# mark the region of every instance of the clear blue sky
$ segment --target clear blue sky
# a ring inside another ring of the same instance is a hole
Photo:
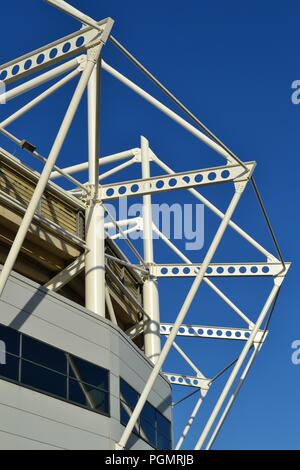
[[[299,400],[300,368],[291,363],[291,343],[300,337],[297,279],[299,279],[298,218],[299,186],[300,107],[291,103],[291,83],[300,78],[300,62],[298,57],[300,4],[295,1],[278,2],[200,1],[179,2],[170,0],[145,2],[135,0],[125,1],[74,0],[72,4],[98,19],[108,16],[115,18],[114,34],[244,161],[257,160],[255,175],[285,258],[294,264],[284,285],[271,326],[271,332],[214,448],[221,449],[299,449]],[[108,76],[103,75],[102,126],[101,153],[105,155],[137,146],[141,133],[148,137],[155,152],[178,171],[222,164],[222,159],[208,150],[200,143]],[[9,60],[78,29],[77,22],[45,4],[42,0],[11,0],[1,3],[1,64]],[[43,154],[47,154],[74,87],[72,83],[57,95],[11,127],[12,132],[35,143]],[[186,343],[180,342],[208,375],[212,375],[233,359],[237,352],[237,344],[196,340]],[[254,319],[266,296],[271,283],[249,280],[221,280],[217,284],[243,309]],[[204,285],[186,321],[190,323],[213,325],[239,325],[232,313]],[[250,187],[233,218],[270,249],[272,245]],[[83,104],[58,162],[64,166],[86,160],[85,104]],[[163,321],[173,321],[191,282],[166,281],[162,286],[161,311]],[[215,258],[220,261],[261,261],[262,257],[229,231]],[[166,102],[165,98],[109,45],[104,52],[105,59]],[[200,253],[192,252],[191,257],[196,263],[202,260],[218,221],[205,211],[205,244]],[[222,209],[226,206],[222,190],[205,190],[205,194]],[[195,403],[193,398],[176,408],[176,420],[182,425],[188,410]],[[209,410],[204,408],[202,414],[186,442],[191,448],[199,435],[199,427]],[[1,114],[6,115],[28,100],[32,93],[2,107]],[[193,202],[191,198],[181,193],[163,196],[166,202]],[[0,144],[27,162],[29,157],[1,138]],[[176,260],[158,244],[156,254],[157,261]],[[188,371],[173,355],[165,367],[170,371],[175,363],[177,370]],[[175,391],[175,398],[182,396],[187,390]],[[216,392],[212,391],[208,403],[216,399]],[[176,438],[180,428],[176,426],[175,433]],[[126,173],[124,179],[135,174]]]

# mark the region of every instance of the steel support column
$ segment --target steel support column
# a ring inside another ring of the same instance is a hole
[[[89,157],[89,181],[90,195],[87,206],[86,213],[86,245],[87,249],[85,271],[85,277],[86,307],[101,317],[105,317],[105,237],[104,220],[105,210],[99,198],[99,159],[100,127],[100,63],[97,59],[100,54],[101,47],[97,47],[88,51],[89,55],[94,54],[96,58],[94,69],[89,81],[88,88],[88,135]]]
[[[161,350],[160,333],[160,323],[159,296],[157,282],[156,280],[149,276],[145,281],[143,287],[143,306],[149,317],[145,319],[144,341],[145,343],[145,355],[155,364],[159,356]],[[152,200],[151,195],[145,195],[143,198],[143,233],[144,259],[146,264],[150,265],[154,262],[153,245],[152,214]],[[141,153],[142,175],[144,179],[150,178],[150,168],[149,153],[150,155],[149,143],[147,139],[141,136]]]

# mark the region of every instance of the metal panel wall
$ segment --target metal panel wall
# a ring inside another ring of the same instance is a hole
[[[74,303],[54,293],[48,291],[25,278],[14,273],[10,278],[0,303],[0,322],[38,339],[110,370],[110,388],[111,418],[106,417],[79,407],[5,381],[0,380],[0,449],[13,448],[31,449],[50,448],[75,449],[112,449],[121,436],[123,428],[120,424],[119,407],[119,375],[140,393],[152,369],[152,365],[141,352],[126,336],[123,332],[106,320],[97,316]],[[167,418],[171,419],[171,387],[163,377],[159,377],[149,399],[152,405],[159,409]],[[147,448],[147,444],[142,440],[133,438],[129,444],[131,448],[140,449]]]

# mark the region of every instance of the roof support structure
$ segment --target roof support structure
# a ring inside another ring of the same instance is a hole
[[[216,251],[224,233],[245,188],[245,182],[241,182],[238,186],[230,203],[229,206],[210,247],[204,259],[203,264],[189,292],[177,317],[172,330],[151,373],[129,421],[120,440],[116,445],[116,449],[124,449],[131,434],[138,418],[142,410],[158,375],[166,359],[182,323],[202,282],[207,268],[210,263],[212,258]]]
[[[276,259],[275,257],[253,238],[246,232],[235,223],[231,220],[228,225],[233,229],[255,248],[269,259]],[[193,188],[189,188],[188,191],[192,194],[216,215],[220,218],[224,218],[224,213],[215,206],[212,203],[196,190]],[[153,156],[154,160],[164,171],[170,175],[173,175],[175,172],[167,165],[154,154]]]
[[[103,165],[112,163],[117,161],[126,159],[132,157],[133,157],[139,153],[141,151],[138,149],[132,149],[127,151],[126,151],[115,154],[109,156],[103,157],[99,159],[99,165],[104,166]],[[84,162],[79,164],[70,166],[64,169],[64,172],[70,175],[79,172],[83,171],[88,169],[88,162]],[[51,177],[51,179],[55,179],[60,177],[61,175],[57,172],[52,172]]]
[[[127,78],[115,69],[108,64],[102,60],[102,68],[111,75],[125,85],[131,89],[147,101],[153,106],[158,109],[186,130],[192,134],[222,156],[229,162],[233,164],[236,163],[232,156],[226,151],[218,144],[212,140],[199,130],[193,126],[173,111],[133,82]]]
[[[157,282],[151,275],[145,278],[143,289],[143,304],[148,316],[145,320],[144,348],[146,356],[155,364],[159,356],[161,350],[160,337],[160,326],[159,296]],[[152,202],[151,195],[143,195],[143,234],[144,258],[147,265],[150,266],[154,261],[154,253],[152,227],[153,222],[152,217]],[[149,143],[147,139],[141,136],[141,163],[143,180],[150,178],[150,162],[149,158],[150,152]]]
[[[88,83],[88,128],[89,174],[89,183],[90,194],[87,200],[87,205],[85,213],[85,225],[87,250],[85,268],[85,304],[88,309],[94,312],[101,317],[105,317],[105,230],[104,226],[105,210],[98,196],[99,190],[99,161],[98,157],[99,153],[100,137],[100,68],[99,59],[101,55],[102,46],[96,46],[95,48],[89,49],[88,54],[94,54],[94,67]]]
[[[80,72],[80,68],[77,68],[61,79],[37,97],[32,100],[10,116],[0,123],[0,128],[4,128],[8,126],[29,111],[38,104],[50,96],[71,80],[77,76]]]
[[[32,90],[37,87],[42,85],[55,78],[78,67],[82,63],[85,61],[85,56],[83,56],[72,60],[46,72],[6,92],[2,96],[3,102],[7,103],[11,100],[23,94]],[[1,71],[3,70],[5,66],[1,66]]]
[[[144,334],[146,356],[152,360],[154,366],[135,408],[126,410],[130,419],[117,445],[116,450],[124,450],[132,431],[137,428],[137,421],[158,375],[163,374],[174,387],[194,388],[199,395],[175,448],[181,449],[187,435],[191,430],[204,399],[218,377],[232,368],[225,386],[196,444],[195,449],[210,448],[214,443],[250,369],[268,333],[269,322],[267,318],[290,266],[283,260],[266,212],[252,177],[256,162],[244,163],[224,144],[123,46],[111,34],[113,23],[111,17],[98,22],[62,0],[46,0],[53,6],[77,19],[83,26],[80,30],[8,63],[0,67],[0,78],[6,86],[34,74],[38,75],[5,92],[0,99],[7,102],[58,77],[63,76],[53,85],[0,122],[0,133],[45,164],[27,209],[0,192],[0,200],[8,200],[23,213],[24,217],[0,275],[0,292],[1,296],[32,222],[40,219],[37,209],[49,180],[64,177],[77,187],[68,191],[59,187],[63,196],[71,198],[81,211],[85,209],[86,235],[84,241],[60,231],[76,242],[85,252],[59,273],[44,286],[56,292],[85,270],[86,290],[86,306],[101,317],[105,316],[105,307],[111,320],[117,327],[118,323],[107,284],[108,280],[118,287],[138,313],[138,319],[131,315],[136,324],[125,331],[131,340]],[[226,160],[225,165],[176,173],[152,151],[146,138],[141,137],[140,147],[99,158],[101,69],[105,71]],[[222,220],[203,260],[193,263],[153,222],[151,197],[179,189],[186,190]],[[80,79],[48,158],[43,157],[32,144],[13,135],[6,128],[78,75]],[[201,368],[178,344],[178,338],[198,340],[240,341],[242,349],[237,359],[212,378],[207,378],[203,371],[205,357],[201,362]],[[272,278],[274,286],[257,318],[249,318],[216,284],[213,278]],[[183,323],[203,281],[248,327],[207,326]],[[277,256],[270,252],[231,219],[247,184],[251,180],[277,250]],[[86,87],[88,91],[88,160],[62,169],[55,165]],[[102,60],[102,50],[108,39],[115,46],[191,119],[194,125]],[[212,262],[227,227],[231,228],[265,257],[262,261],[225,263]],[[164,323],[161,319],[165,313],[159,310],[158,288],[165,278],[171,280],[191,277],[192,285],[173,323]],[[116,221],[104,202],[117,201],[124,197],[143,198],[143,216]],[[232,184],[234,194],[225,214],[200,193],[201,185],[211,188],[220,183]],[[143,303],[137,300],[111,268],[111,262],[126,267],[143,282]],[[135,264],[128,258],[120,259],[105,253],[104,241],[112,228],[117,232],[110,237],[117,241],[124,240],[139,264]],[[154,233],[180,258],[181,263],[174,264],[154,262]],[[173,347],[195,375],[163,371],[163,366]],[[103,185],[102,181],[129,167],[135,163],[141,164],[142,178]],[[137,229],[143,234],[143,257],[129,237]],[[165,171],[165,175],[151,177],[151,161]],[[88,170],[88,182],[82,183],[70,175]],[[122,162],[104,172],[102,166],[116,162]],[[42,221],[56,232],[60,230],[54,223]],[[160,339],[166,341],[161,350]],[[111,220],[105,223],[105,215]],[[42,71],[47,67],[53,67],[47,71]],[[142,437],[147,438],[142,429]],[[224,412],[219,416],[224,405]]]
[[[21,224],[2,271],[0,275],[0,296],[1,296],[6,285],[9,276],[12,270],[33,218],[38,206],[40,200],[48,182],[49,178],[72,122],[94,67],[94,62],[88,61],[85,69],[82,74],[81,78],[78,85],[61,126],[38,183]]]

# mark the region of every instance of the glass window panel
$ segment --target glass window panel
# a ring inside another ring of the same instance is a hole
[[[5,357],[5,363],[2,363],[3,361],[0,362],[0,376],[13,380],[18,381],[19,371],[19,358],[13,356],[8,353],[6,353]]]
[[[141,419],[142,417],[145,421],[146,420],[154,425],[156,416],[156,409],[149,403],[147,401],[141,413]]]
[[[138,400],[139,395],[136,391],[123,380],[121,378],[120,385],[120,395],[121,401],[125,402],[131,410],[133,410]]]
[[[19,356],[20,342],[20,333],[13,329],[2,325],[0,325],[0,341],[3,341],[5,344],[6,351],[16,355]]]
[[[76,403],[98,411],[108,414],[109,412],[109,397],[107,392],[98,389],[94,387],[78,381],[71,379],[69,381],[69,400]]]
[[[61,373],[66,374],[67,372],[67,363],[66,354],[62,351],[54,347],[39,341],[27,336],[23,336],[22,351],[22,356],[23,358],[44,366],[54,370]]]
[[[24,384],[32,387],[41,391],[55,395],[59,397],[66,398],[66,389],[67,379],[65,376],[36,365],[26,361],[22,360],[21,381]]]
[[[166,437],[170,440],[171,440],[171,422],[160,413],[158,411],[156,416],[157,422],[157,428],[160,434]]]
[[[141,413],[140,422],[140,434],[142,438],[146,440],[154,447],[156,447],[156,434],[155,427],[156,409],[149,403],[147,401]]]
[[[121,425],[122,423],[125,427],[126,426],[129,420],[130,414],[127,404],[126,404],[121,401],[120,408],[120,415]]]
[[[157,438],[157,449],[160,450],[171,450],[171,440],[164,436],[158,433]]]
[[[105,389],[103,390],[108,390],[108,371],[98,366],[76,357],[70,355],[69,360],[69,371],[70,377],[83,382],[88,383],[95,386],[95,387]]]
[[[140,420],[140,436],[147,441],[155,448],[156,446],[156,436],[155,425],[155,421],[152,421],[152,423],[147,420],[146,420],[141,417]]]
[[[171,435],[172,429],[171,422],[158,411],[147,401],[143,409],[137,424],[135,431],[142,438],[148,442],[151,446],[160,450],[170,450],[172,445],[172,440]],[[126,425],[129,420],[129,416],[137,403],[139,395],[133,388],[122,379],[120,379],[120,416],[121,424]]]

